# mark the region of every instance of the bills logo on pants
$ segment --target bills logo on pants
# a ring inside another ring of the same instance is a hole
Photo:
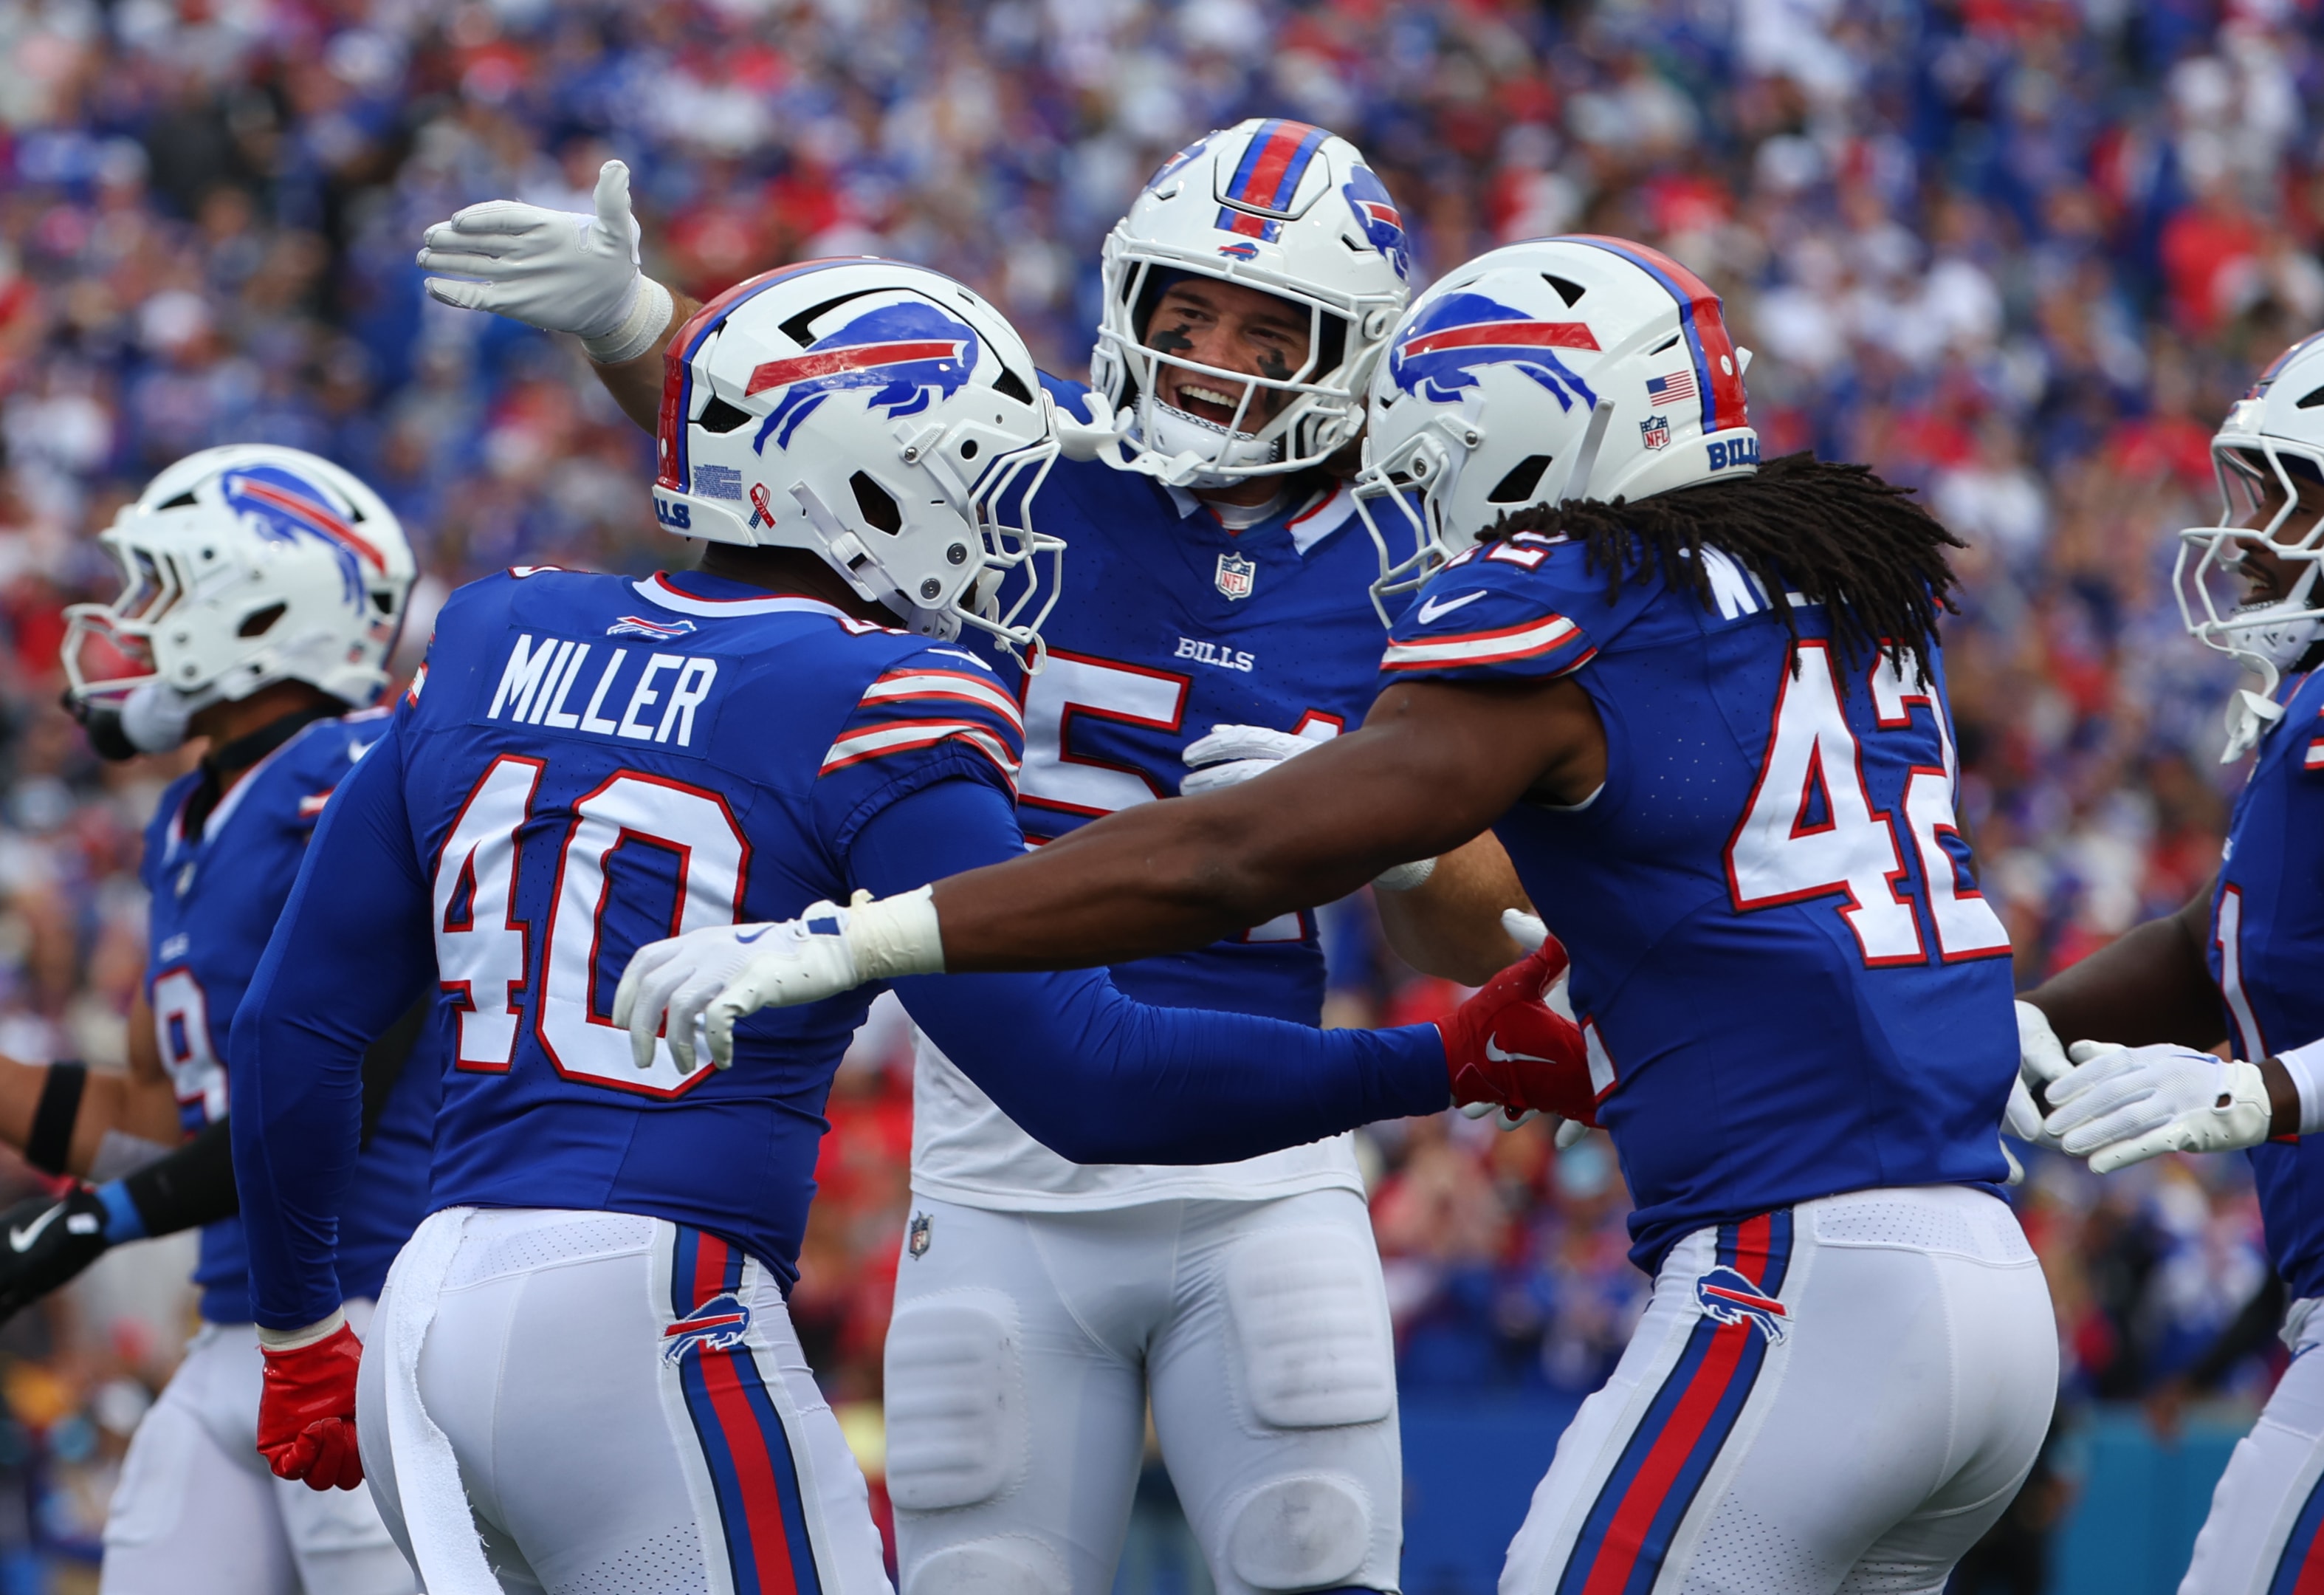
[[[1771,1346],[1780,1341],[1786,1315],[1779,1300],[1793,1250],[1793,1214],[1788,1208],[1720,1227],[1715,1266],[1698,1279],[1695,1296],[1704,1314],[1600,1490],[1555,1588],[1557,1595],[1643,1595],[1654,1586],[1680,1526],[1748,1402]]]
[[[671,1270],[671,1323],[664,1330],[662,1356],[676,1369],[684,1403],[708,1467],[736,1595],[821,1595],[821,1584],[802,1507],[801,1489],[789,1437],[750,1342],[750,1312],[742,1300],[746,1254],[717,1236],[678,1225]]]

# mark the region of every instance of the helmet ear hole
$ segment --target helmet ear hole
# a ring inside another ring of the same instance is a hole
[[[890,535],[899,534],[902,525],[900,508],[890,494],[865,473],[858,471],[848,479],[859,510],[866,523]]]
[[[1487,502],[1494,503],[1510,503],[1524,502],[1533,497],[1543,475],[1553,462],[1553,456],[1537,454],[1525,457],[1510,469],[1487,495]]]
[[[156,506],[157,512],[194,506],[198,502],[194,492],[189,489]]]
[[[2319,387],[2311,391],[2296,401],[2295,408],[2304,410],[2324,405],[2324,387]]]
[[[241,622],[236,630],[236,637],[247,639],[263,636],[287,613],[287,604],[279,602],[250,613]]]
[[[749,419],[749,413],[722,398],[713,395],[697,423],[706,430],[717,435],[731,432]]]

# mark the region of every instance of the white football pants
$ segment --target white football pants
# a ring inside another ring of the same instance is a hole
[[[420,1402],[449,1442],[491,1571],[509,1595],[884,1595],[890,1589],[862,1475],[807,1366],[774,1278],[754,1259],[707,1232],[637,1215],[556,1210],[454,1209],[428,1222],[462,1223],[417,1361]],[[358,1384],[358,1433],[367,1480],[398,1544],[411,1544],[386,1406],[392,1358],[374,1350],[364,1359]],[[414,1237],[381,1295],[379,1323],[391,1323]]]
[[[2324,1586],[2324,1301],[2310,1297],[2295,1304],[2287,1319],[2294,1358],[2247,1437],[2239,1442],[2219,1482],[2178,1595],[2287,1595]]]
[[[417,1578],[364,1491],[313,1491],[301,1482],[276,1479],[256,1448],[255,1431],[263,1363],[253,1324],[204,1324],[193,1338],[183,1361],[133,1437],[105,1526],[101,1595],[410,1595]],[[371,1321],[371,1303],[351,1300],[346,1309],[359,1335]]]
[[[889,1472],[903,1595],[1004,1590],[1012,1595],[1106,1595],[1112,1586],[1142,1460],[1148,1401],[1170,1475],[1221,1595],[1356,1586],[1396,1590],[1401,1544],[1401,1471],[1391,1333],[1380,1268],[1363,1200],[1351,1191],[1323,1190],[1259,1203],[1173,1200],[1117,1210],[1056,1213],[997,1212],[916,1195],[884,1358]]]
[[[1965,1186],[1871,1189],[1693,1232],[1665,1258],[1646,1312],[1609,1383],[1586,1401],[1564,1434],[1504,1566],[1502,1595],[1938,1595],[1956,1562],[2001,1515],[2031,1468],[2049,1424],[2057,1383],[2057,1333],[2043,1273],[2011,1211],[2000,1200]]]

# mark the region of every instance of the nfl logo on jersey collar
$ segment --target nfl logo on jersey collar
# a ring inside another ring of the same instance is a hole
[[[1239,600],[1249,597],[1254,589],[1257,567],[1255,560],[1235,554],[1222,551],[1217,558],[1215,580],[1218,590],[1228,598]]]

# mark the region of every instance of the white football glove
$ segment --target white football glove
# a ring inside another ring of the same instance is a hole
[[[1500,919],[1506,932],[1528,954],[1537,951],[1548,938],[1545,924],[1537,917],[1515,908],[1505,909]],[[1459,1111],[1472,1120],[1492,1115],[1496,1128],[1507,1132],[1541,1115],[1538,1110],[1526,1110],[1513,1117],[1503,1105],[1487,1102],[1463,1104]],[[1569,1021],[1575,1019],[1568,994],[1570,971],[1561,973],[1544,996],[1545,1004]],[[1560,1119],[1554,1128],[1554,1144],[1563,1150],[1586,1138],[1591,1127],[1581,1121]]]
[[[2080,1040],[2068,1052],[2074,1067],[2048,1091],[2053,1109],[2043,1126],[2071,1156],[2087,1157],[2093,1172],[2105,1174],[2169,1151],[2227,1151],[2252,1147],[2268,1139],[2273,1109],[2259,1066],[2168,1043],[2130,1047]]]
[[[1210,733],[1187,745],[1183,756],[1191,771],[1181,782],[1181,796],[1192,797],[1236,786],[1261,775],[1285,761],[1323,743],[1262,725],[1213,725]],[[1392,866],[1377,876],[1372,884],[1380,890],[1405,891],[1419,887],[1434,871],[1436,860],[1430,858]]]
[[[696,1026],[700,1023],[713,1064],[721,1068],[732,1066],[733,1024],[763,1008],[793,1006],[822,1000],[873,980],[942,971],[942,952],[930,887],[876,902],[864,891],[846,908],[827,901],[812,904],[795,921],[708,927],[641,947],[632,958],[616,993],[613,1019],[631,1033],[633,1060],[641,1070],[653,1066],[657,1036],[665,1033],[674,1059],[687,1074],[696,1069]]]
[[[650,348],[667,327],[674,305],[669,291],[640,271],[640,232],[631,208],[628,168],[617,160],[603,165],[595,191],[595,214],[568,213],[506,199],[470,206],[428,229],[416,261],[424,271],[453,274],[424,280],[428,294],[446,305],[503,315],[542,329],[576,334],[593,359],[607,364],[631,359]]]

